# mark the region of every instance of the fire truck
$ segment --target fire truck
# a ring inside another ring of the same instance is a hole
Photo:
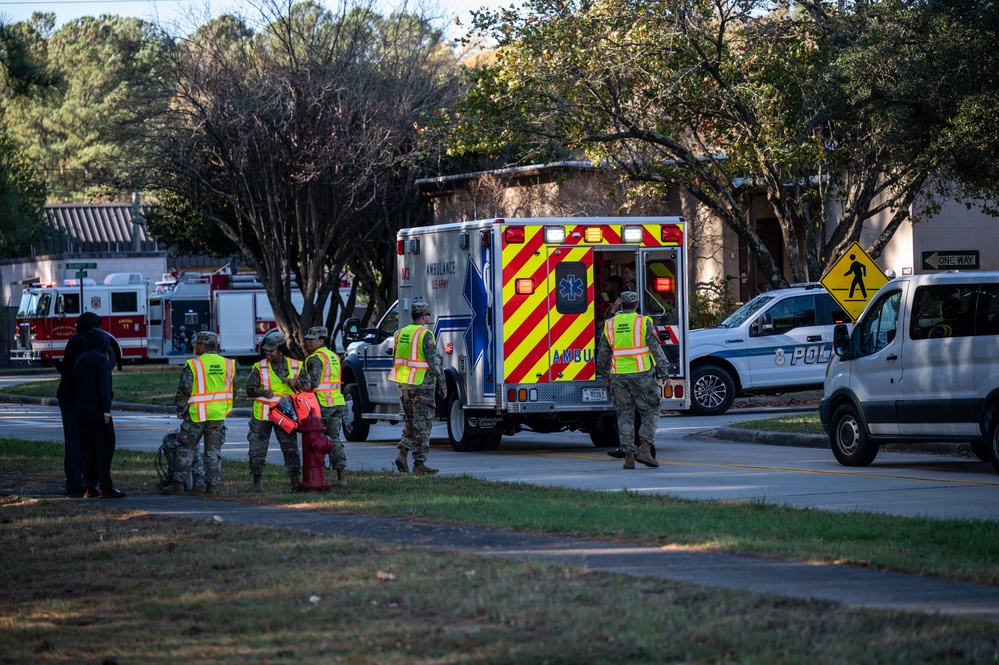
[[[432,328],[446,373],[448,396],[445,404],[438,398],[438,417],[446,420],[451,447],[458,451],[497,449],[502,437],[526,429],[537,432],[585,431],[596,446],[617,446],[615,415],[606,384],[596,377],[595,354],[607,305],[603,290],[609,276],[618,275],[640,294],[640,312],[651,317],[669,363],[669,378],[662,387],[662,408],[688,410],[687,299],[684,244],[686,223],[682,217],[492,219],[401,230],[397,235],[398,299],[375,328],[365,329],[355,317],[344,322],[343,337],[348,345],[342,371],[343,389],[348,406],[343,429],[348,440],[365,441],[372,421],[402,421],[400,388],[387,378],[394,359],[394,332],[412,322],[411,309],[414,302],[428,303],[433,312]]]
[[[75,333],[77,319],[82,312],[94,312],[103,318],[102,329],[112,335],[114,351],[119,359],[129,362],[164,360],[182,361],[193,354],[193,338],[198,331],[211,330],[219,334],[220,352],[230,358],[257,359],[261,337],[275,327],[274,316],[265,291],[255,275],[218,273],[208,274],[188,273],[176,279],[166,279],[151,287],[139,272],[109,274],[99,285],[91,279],[70,279],[61,284],[37,284],[23,291],[16,318],[16,330],[11,359],[49,366],[62,358],[69,338]]]

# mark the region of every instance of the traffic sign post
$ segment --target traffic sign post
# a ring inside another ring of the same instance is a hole
[[[820,281],[829,293],[851,318],[855,322],[868,302],[881,287],[889,281],[883,271],[863,249],[858,243],[854,241],[847,250],[827,271]]]

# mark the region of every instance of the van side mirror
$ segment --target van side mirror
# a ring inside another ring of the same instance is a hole
[[[345,321],[342,327],[342,335],[344,340],[349,343],[355,342],[362,339],[362,332],[360,326],[359,318],[353,317]]]
[[[834,329],[833,342],[833,349],[837,356],[845,360],[852,358],[852,352],[848,327],[844,324],[837,324]]]

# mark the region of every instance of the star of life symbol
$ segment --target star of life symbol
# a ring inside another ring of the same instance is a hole
[[[784,349],[779,347],[776,351],[775,364],[780,367],[784,366],[786,362],[786,358],[784,354]]]
[[[583,288],[584,282],[574,275],[569,275],[560,280],[560,295],[567,300],[574,301],[582,297],[584,290]]]

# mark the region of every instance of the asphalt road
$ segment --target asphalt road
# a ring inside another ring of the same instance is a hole
[[[840,467],[828,449],[760,445],[717,440],[710,435],[718,428],[736,422],[774,416],[788,410],[764,407],[733,410],[720,417],[668,416],[661,418],[656,442],[661,468],[624,471],[620,460],[610,458],[580,433],[538,434],[527,431],[505,439],[497,452],[456,453],[449,447],[444,423],[435,424],[430,463],[446,474],[466,474],[485,479],[603,491],[626,489],[631,491],[665,494],[687,499],[762,502],[837,511],[873,511],[905,516],[999,520],[999,477],[988,464],[961,457],[881,452],[872,466],[864,468]],[[61,426],[57,407],[0,403],[0,436],[61,441]],[[176,418],[160,414],[122,411],[114,414],[119,447],[155,452],[164,434],[179,424]],[[380,423],[373,426],[368,442],[347,444],[348,469],[392,470],[400,426]],[[224,457],[247,460],[246,418],[230,417]],[[280,465],[280,453],[274,442],[267,461]]]

